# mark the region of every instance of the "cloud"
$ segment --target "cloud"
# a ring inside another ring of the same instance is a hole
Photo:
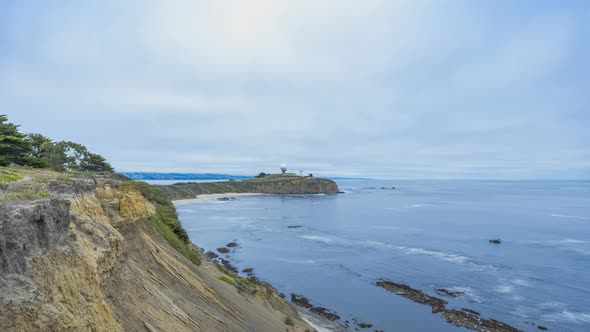
[[[105,156],[120,170],[210,171],[225,170],[245,175],[271,169],[282,162],[319,174],[355,174],[382,177],[487,177],[491,178],[538,177],[589,177],[590,166],[587,104],[590,100],[583,87],[588,86],[588,47],[582,37],[588,34],[586,5],[497,2],[480,5],[467,1],[331,1],[285,0],[235,1],[147,1],[84,3],[66,2],[44,10],[27,1],[9,2],[0,13],[0,107],[27,131],[43,132],[52,137],[79,141]]]

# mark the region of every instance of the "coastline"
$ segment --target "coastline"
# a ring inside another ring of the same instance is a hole
[[[186,199],[172,200],[173,205],[179,205],[192,203],[197,202],[217,200],[219,198],[229,197],[252,196],[256,196],[269,195],[271,194],[255,193],[226,193],[222,194],[202,194],[198,195],[194,198]]]

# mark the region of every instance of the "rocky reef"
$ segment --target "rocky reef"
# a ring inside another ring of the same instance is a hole
[[[446,308],[448,302],[442,299],[426,294],[420,290],[411,287],[407,285],[401,284],[386,280],[379,280],[375,285],[395,294],[402,296],[417,303],[430,306],[433,314],[441,313],[441,318],[453,325],[475,331],[486,332],[519,332],[520,330],[502,322],[492,319],[485,319],[480,317],[480,313],[471,309],[463,308],[459,310]],[[453,297],[459,296],[461,294],[442,289],[437,289],[437,293],[448,296]]]
[[[311,327],[299,318],[298,314],[270,285],[239,278],[213,262],[208,262],[198,248],[183,239],[183,229],[174,223],[175,211],[171,216],[162,215],[162,208],[170,204],[132,184],[124,177],[112,174],[73,174],[36,170],[9,171],[0,167],[0,331],[312,331]],[[287,316],[291,325],[285,324]]]
[[[171,185],[159,186],[172,200],[191,199],[199,195],[206,194],[243,193],[278,194],[332,194],[340,192],[337,185],[334,181],[328,179],[290,175],[268,175],[262,178],[256,178],[239,181],[232,180],[228,181],[197,183],[179,183]]]

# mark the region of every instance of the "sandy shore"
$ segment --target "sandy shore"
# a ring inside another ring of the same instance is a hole
[[[206,194],[198,195],[196,198],[190,199],[173,200],[172,202],[176,205],[198,202],[216,200],[219,198],[227,197],[250,196],[254,196],[267,195],[269,194],[255,193],[225,193],[223,194]]]

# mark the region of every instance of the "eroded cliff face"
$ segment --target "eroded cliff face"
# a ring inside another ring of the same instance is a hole
[[[226,274],[217,266],[205,260],[199,268],[175,251],[152,227],[150,220],[156,209],[141,193],[129,186],[122,186],[120,179],[110,176],[64,176],[54,173],[45,172],[26,175],[23,179],[4,186],[0,209],[0,331],[299,331],[312,330],[282,298],[269,286],[262,283],[237,287],[217,279]],[[288,315],[295,323],[294,327],[286,325],[284,321]]]

